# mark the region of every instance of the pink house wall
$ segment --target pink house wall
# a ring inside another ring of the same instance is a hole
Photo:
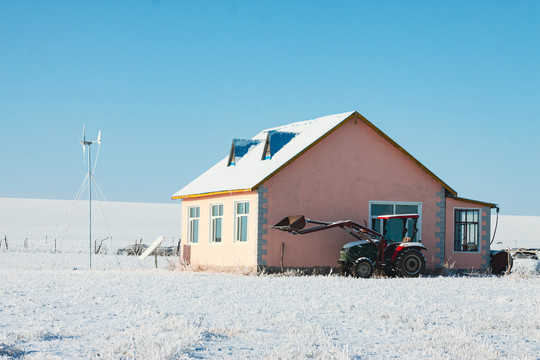
[[[232,266],[257,266],[258,215],[258,192],[244,192],[244,193],[198,197],[182,200],[183,225],[181,238],[186,246],[183,251],[184,259],[188,261],[193,265]],[[249,202],[248,229],[247,242],[242,242],[235,241],[235,206],[236,202]],[[222,228],[222,241],[217,243],[211,241],[211,205],[223,205]],[[189,243],[189,207],[198,206],[200,210],[199,225],[199,238],[197,243]]]
[[[441,185],[400,151],[360,120],[351,119],[268,180],[263,185],[267,202],[265,233],[266,243],[262,246],[263,254],[262,259],[267,266],[280,266],[281,243],[284,242],[284,266],[289,267],[336,266],[340,248],[346,243],[356,240],[340,228],[306,235],[294,236],[268,227],[288,215],[302,214],[309,218],[326,221],[349,219],[362,223],[366,221],[369,225],[369,201],[421,202],[422,222],[421,227],[422,241],[428,248],[426,255],[428,268],[434,268],[438,262],[436,242],[437,234],[440,230],[436,225],[441,219],[436,216],[439,209],[438,204],[441,200]]]

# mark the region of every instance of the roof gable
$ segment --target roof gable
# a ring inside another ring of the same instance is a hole
[[[357,112],[348,112],[295,123],[268,129],[262,131],[251,139],[234,139],[229,155],[202,174],[171,197],[175,199],[254,190],[289,164],[334,131],[348,120],[354,118],[363,122],[421,168],[444,187],[449,194],[456,196],[457,193],[405,150],[379,129]]]

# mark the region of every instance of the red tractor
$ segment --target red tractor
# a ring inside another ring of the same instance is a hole
[[[382,215],[377,218],[383,220],[383,229],[385,229],[388,221],[398,219],[403,220],[403,228],[400,241],[394,241],[386,236],[386,229],[382,234],[350,220],[343,220],[332,222],[327,222],[307,219],[302,215],[286,217],[272,227],[279,230],[286,231],[294,235],[299,234],[305,234],[335,228],[342,228],[358,240],[344,245],[340,252],[339,261],[341,274],[364,278],[369,278],[373,273],[375,269],[381,269],[389,276],[418,277],[424,272],[426,261],[422,251],[428,249],[422,244],[415,241],[417,230],[416,224],[420,215],[414,214],[402,214],[400,215]],[[306,223],[315,224],[316,226],[305,229]],[[411,231],[407,227],[408,220],[412,220]],[[411,237],[405,236],[412,232]]]

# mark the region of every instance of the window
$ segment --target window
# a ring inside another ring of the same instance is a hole
[[[248,224],[249,206],[249,202],[237,202],[236,205],[235,213],[236,220],[235,241],[242,242],[246,242],[248,239]]]
[[[276,153],[292,140],[297,134],[296,133],[279,131],[275,130],[272,130],[267,133],[267,135],[261,160],[267,160],[271,159],[274,155]]]
[[[223,204],[217,204],[215,205],[211,205],[211,242],[216,243],[220,243],[222,240],[222,228],[223,208]]]
[[[420,215],[416,226],[418,230],[416,234],[416,241],[421,242],[421,203],[411,202],[378,202],[372,201],[370,204],[370,211],[371,229],[383,234],[394,241],[401,241],[403,232],[403,220],[399,219],[392,219],[387,221],[386,229],[382,229],[384,220],[376,218],[380,215],[414,214]],[[414,219],[408,219],[407,224],[407,232],[406,237],[412,237]]]
[[[454,235],[454,251],[475,252],[479,251],[479,232],[480,228],[479,219],[479,209],[455,209],[454,220],[455,224]]]
[[[188,236],[190,244],[191,243],[198,243],[199,229],[199,228],[200,207],[196,206],[194,207],[190,207],[189,210],[189,232]]]
[[[227,166],[235,166],[241,158],[247,154],[252,147],[260,143],[262,140],[246,139],[233,139],[228,161]]]

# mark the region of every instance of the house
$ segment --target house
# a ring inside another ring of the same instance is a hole
[[[182,239],[185,239],[184,258],[194,264],[225,266],[280,267],[282,254],[284,266],[292,268],[319,267],[336,267],[340,248],[354,239],[342,229],[336,229],[299,236],[295,236],[269,228],[287,215],[302,214],[312,219],[328,221],[348,219],[363,223],[380,232],[381,223],[377,216],[382,214],[419,213],[417,238],[428,248],[426,256],[428,270],[435,270],[446,264],[454,264],[455,269],[481,269],[489,267],[491,209],[497,205],[458,197],[458,193],[374,125],[357,112],[348,112],[295,123],[265,130],[250,139],[234,139],[228,155],[204,173],[173,195],[172,199],[182,199]],[[389,229],[388,234],[401,233],[402,224]]]

